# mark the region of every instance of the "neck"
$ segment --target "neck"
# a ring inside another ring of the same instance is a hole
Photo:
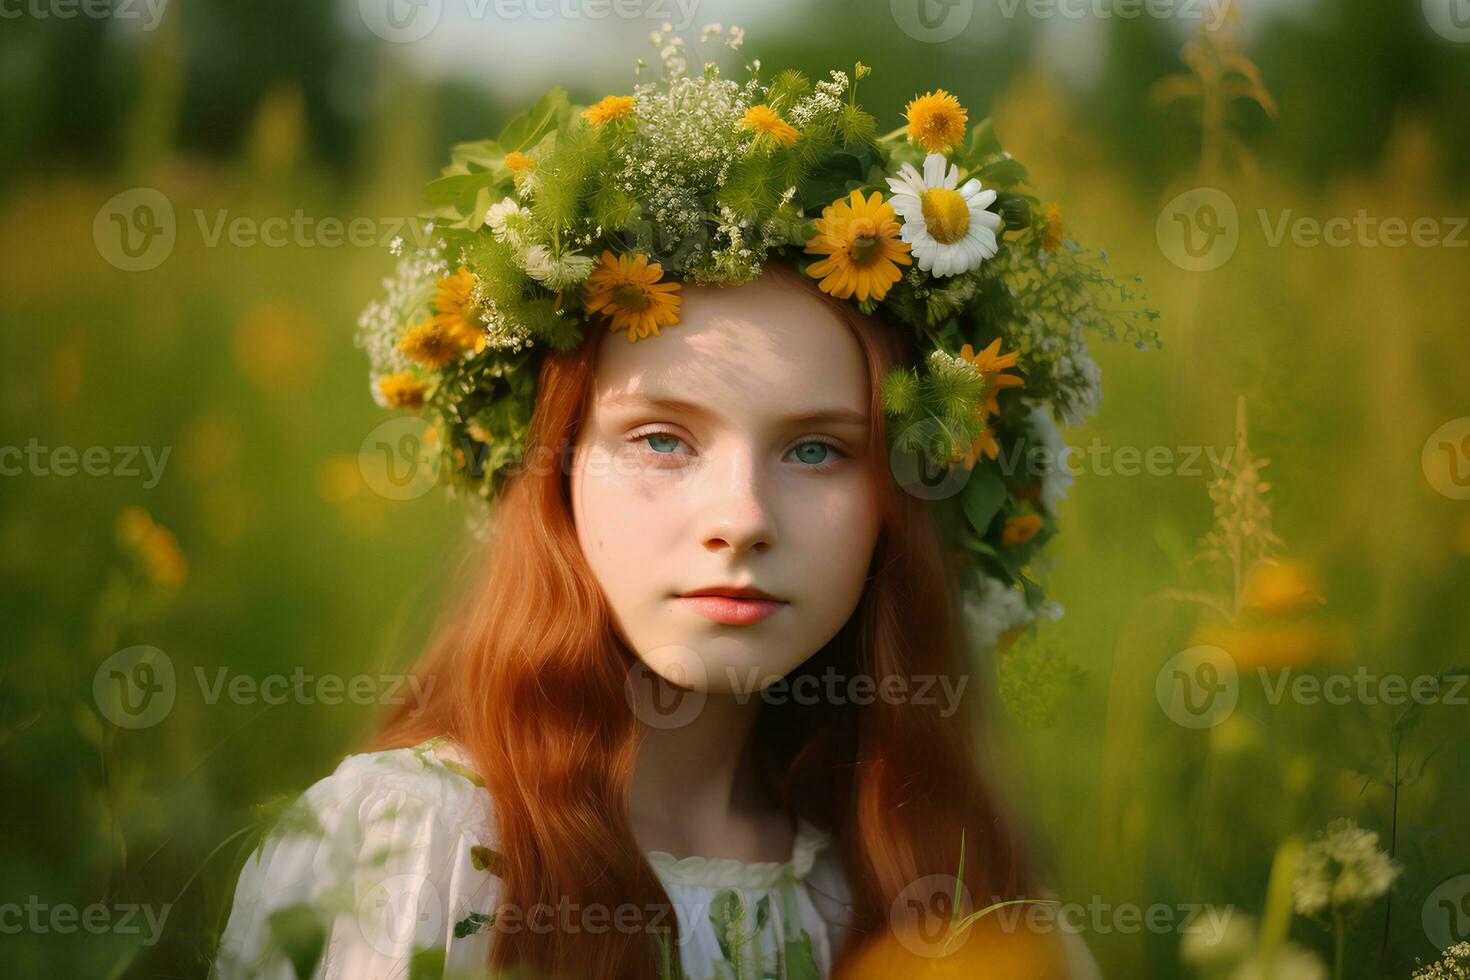
[[[676,727],[645,726],[630,790],[629,812],[635,835],[644,849],[750,860],[784,860],[789,850],[789,832],[782,832],[785,818],[761,798],[753,767],[749,765],[746,750],[761,707],[758,696],[738,700],[730,694],[705,694],[703,705],[687,722]]]

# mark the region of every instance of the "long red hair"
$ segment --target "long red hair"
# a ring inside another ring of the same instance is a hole
[[[580,349],[547,355],[541,369],[524,467],[502,487],[482,575],[448,614],[416,671],[434,680],[424,701],[403,704],[384,720],[373,747],[402,747],[447,734],[469,755],[493,802],[493,833],[502,859],[500,905],[525,911],[540,905],[660,910],[668,948],[677,950],[676,926],[667,895],[634,838],[628,816],[629,788],[641,733],[623,687],[635,656],[616,637],[602,593],[578,545],[568,494],[566,459],[591,392],[601,330],[593,329]],[[975,684],[948,718],[937,698],[928,703],[765,703],[750,747],[789,812],[830,832],[851,885],[853,926],[860,935],[880,932],[899,893],[920,878],[958,870],[962,832],[966,845],[963,879],[978,903],[1022,897],[1031,881],[1019,837],[976,758],[983,684]],[[926,502],[899,489],[890,474],[878,384],[891,367],[909,358],[900,332],[823,296],[850,325],[864,353],[872,383],[870,462],[880,492],[882,523],[865,593],[846,627],[791,676],[837,671],[846,677],[958,677],[976,672],[961,627],[953,570]],[[550,975],[618,980],[657,976],[658,943],[646,933],[518,929],[496,933],[490,963]],[[774,262],[766,272],[813,290],[811,281]]]

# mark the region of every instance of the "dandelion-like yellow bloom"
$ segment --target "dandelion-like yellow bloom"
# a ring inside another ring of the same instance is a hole
[[[805,247],[806,253],[827,256],[807,267],[808,274],[819,279],[819,289],[841,299],[855,296],[861,301],[882,299],[902,275],[897,266],[911,264],[910,245],[900,239],[901,229],[892,207],[876,191],[866,200],[858,189],[824,209],[821,218],[816,221],[817,234]]]
[[[379,377],[376,382],[377,388],[383,399],[390,407],[399,408],[418,409],[423,406],[426,387],[412,371],[406,370]]]
[[[905,115],[908,122],[908,138],[927,152],[943,153],[964,140],[968,115],[955,96],[948,94],[943,88],[915,98],[906,107]]]
[[[661,264],[649,262],[647,255],[629,255],[615,256],[609,251],[603,251],[599,265],[588,276],[584,283],[586,291],[585,306],[589,312],[600,312],[610,318],[610,329],[614,331],[627,330],[629,342],[660,333],[660,328],[678,324],[681,299],[676,294],[681,287],[677,282],[662,282],[663,272]]]
[[[1047,253],[1055,252],[1062,242],[1064,234],[1064,227],[1061,209],[1058,204],[1052,203],[1042,215],[1039,231],[1040,248]]]
[[[408,326],[399,342],[398,349],[411,361],[427,369],[437,370],[449,365],[461,356],[464,349],[455,337],[450,335],[442,323],[436,318]]]
[[[983,350],[977,353],[970,344],[964,344],[958,356],[972,363],[981,374],[985,383],[986,401],[976,409],[978,417],[983,421],[999,416],[998,396],[1002,390],[1024,386],[1024,380],[1019,376],[1005,373],[1006,369],[1016,366],[1019,356],[1019,352],[1000,354],[1001,340],[997,338]],[[982,455],[992,459],[997,458],[999,452],[993,427],[987,427],[962,458],[967,468],[972,468]]]
[[[1002,533],[1002,543],[1007,546],[1016,546],[1028,543],[1039,533],[1043,525],[1043,520],[1041,516],[1036,514],[1025,514],[1012,517],[1007,520]]]
[[[513,172],[518,172],[532,169],[534,165],[533,162],[528,155],[520,151],[513,151],[506,155],[504,162],[507,169]]]
[[[477,353],[485,348],[486,340],[486,330],[480,319],[480,312],[473,296],[477,278],[462,265],[456,273],[439,279],[437,283],[438,289],[434,302],[436,313],[432,320],[441,326],[446,335],[464,350],[471,350]]]
[[[800,135],[797,129],[786,122],[766,104],[758,104],[748,108],[743,115],[741,126],[772,138],[777,145],[782,146],[794,145]]]
[[[632,96],[623,96],[609,95],[583,110],[582,115],[588,122],[599,125],[625,118],[631,115],[636,102]]]

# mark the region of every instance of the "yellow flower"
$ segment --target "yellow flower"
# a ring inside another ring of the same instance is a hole
[[[741,124],[743,128],[751,129],[760,134],[769,135],[778,146],[789,146],[795,143],[799,136],[799,131],[785,121],[766,104],[760,104],[749,107],[745,112]]]
[[[997,416],[999,412],[998,396],[1001,391],[1010,388],[1024,386],[1024,380],[1020,376],[1004,373],[1006,369],[1016,365],[1020,354],[1015,351],[1002,355],[1000,351],[1001,340],[997,337],[988,347],[977,353],[970,344],[965,344],[960,351],[960,357],[971,362],[980,372],[985,382],[986,402],[976,410],[981,421]],[[982,454],[991,459],[998,458],[998,448],[993,427],[987,427],[962,458],[967,469],[973,467]]]
[[[1013,546],[1022,545],[1032,540],[1042,528],[1043,520],[1040,515],[1032,514],[1026,514],[1010,517],[1007,521],[1002,532],[1002,542],[1007,546]]]
[[[907,106],[905,114],[908,121],[908,138],[927,152],[942,153],[964,140],[968,115],[957,99],[942,89],[914,98]]]
[[[177,589],[187,579],[188,563],[174,534],[166,528],[154,522],[149,513],[140,507],[130,506],[119,514],[116,527],[119,541],[151,584]]]
[[[600,312],[610,317],[610,330],[627,330],[629,342],[660,333],[660,328],[677,324],[681,300],[676,294],[681,287],[677,282],[661,282],[663,271],[659,263],[650,263],[646,255],[629,255],[615,256],[609,251],[603,251],[599,265],[588,276],[584,283],[586,291],[585,306],[589,312]]]
[[[480,320],[478,307],[473,298],[476,277],[462,266],[456,272],[437,281],[438,291],[434,301],[436,313],[432,320],[441,326],[445,334],[464,350],[471,350],[477,353],[484,349],[486,341],[486,330]]]
[[[399,341],[398,349],[410,360],[423,367],[436,370],[445,367],[460,357],[464,349],[453,336],[449,335],[441,321],[436,318],[415,324],[410,324]]]
[[[390,407],[416,409],[423,407],[426,387],[412,371],[406,370],[379,377],[376,382],[377,388],[383,399]]]
[[[1064,231],[1062,213],[1059,205],[1053,203],[1047,208],[1042,217],[1039,232],[1040,246],[1043,251],[1048,253],[1055,252],[1062,242]]]
[[[505,157],[504,163],[507,169],[513,172],[518,172],[532,169],[534,165],[530,158],[524,153],[520,151],[513,151]]]
[[[1247,570],[1242,588],[1241,605],[1269,615],[1287,615],[1325,603],[1316,569],[1308,563],[1294,560],[1260,561]]]
[[[898,264],[911,264],[910,245],[900,239],[900,226],[890,205],[876,191],[866,201],[860,190],[853,190],[848,198],[841,199],[824,208],[822,217],[816,221],[817,234],[805,247],[805,253],[828,256],[808,266],[807,273],[820,281],[820,289],[840,299],[856,296],[860,301],[881,300],[901,277]]]
[[[628,117],[633,111],[636,102],[632,96],[624,96],[608,95],[593,105],[583,110],[582,115],[588,122],[598,125]]]

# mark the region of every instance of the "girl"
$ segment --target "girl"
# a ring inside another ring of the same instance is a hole
[[[955,682],[969,678],[950,573],[924,501],[901,491],[893,479],[876,385],[902,356],[895,331],[832,300],[778,262],[744,286],[686,288],[679,328],[631,346],[593,332],[580,349],[545,361],[526,458],[533,461],[505,489],[481,582],[460,603],[419,668],[429,700],[401,708],[379,731],[376,751],[351,757],[307,793],[298,832],[275,836],[243,872],[221,952],[222,964],[269,963],[272,914],[336,896],[324,959],[325,976],[390,976],[423,949],[442,951],[451,967],[522,965],[538,976],[658,977],[665,950],[689,978],[721,977],[720,966],[758,955],[792,975],[803,961],[825,978],[851,938],[883,930],[897,901],[931,901],[951,888],[965,837],[964,887],[982,905],[1028,894],[1030,875],[1023,847],[971,756],[978,691]],[[733,947],[719,928],[726,921],[749,938]],[[935,690],[968,694],[947,705]]]

